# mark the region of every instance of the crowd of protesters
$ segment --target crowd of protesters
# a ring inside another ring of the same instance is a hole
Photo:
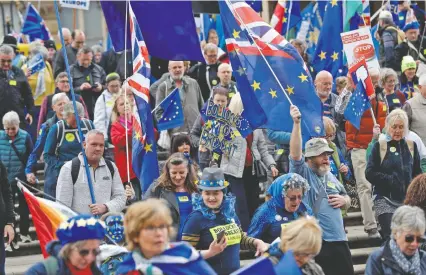
[[[86,45],[84,31],[63,29],[71,76],[66,74],[63,52],[56,52],[55,41],[31,42],[28,59],[40,53],[47,67],[32,75],[25,57],[18,53],[16,37],[6,35],[0,48],[0,113],[2,129],[0,133],[0,225],[7,237],[6,247],[0,247],[0,274],[4,274],[5,251],[20,250],[19,243],[31,242],[29,210],[24,197],[17,186],[17,179],[37,186],[37,170],[44,170],[44,197],[57,201],[80,214],[62,223],[56,233],[58,239],[46,246],[50,257],[28,269],[27,274],[87,274],[160,274],[181,274],[177,270],[188,270],[188,274],[230,274],[240,268],[240,249],[267,256],[269,266],[278,267],[282,257],[291,254],[302,274],[355,274],[344,219],[349,208],[360,208],[365,232],[369,238],[382,239],[383,246],[369,256],[365,274],[422,274],[426,272],[425,240],[426,180],[426,74],[416,74],[420,66],[426,66],[419,22],[409,22],[399,27],[394,25],[390,12],[382,11],[379,16],[380,70],[369,69],[375,92],[371,102],[372,108],[362,115],[359,130],[345,120],[344,113],[355,88],[350,75],[335,78],[327,71],[316,72],[314,83],[316,92],[322,104],[325,136],[302,141],[301,124],[304,119],[296,106],[291,106],[290,112],[281,114],[293,118],[293,128],[290,133],[273,129],[255,130],[245,138],[234,129],[233,154],[217,156],[200,142],[205,122],[200,112],[208,100],[239,116],[245,108],[232,76],[233,68],[227,63],[226,54],[218,45],[217,33],[212,29],[202,47],[206,64],[172,60],[150,87],[151,104],[155,107],[178,87],[185,122],[180,126],[160,133],[159,151],[169,153],[167,160],[160,164],[160,175],[144,194],[131,162],[135,103],[124,74],[126,52],[102,51],[102,47]],[[296,39],[290,42],[309,64],[305,42]],[[15,233],[14,202],[18,204],[19,234]],[[87,177],[90,174],[97,203],[92,203]],[[83,145],[89,169],[88,175],[80,145]],[[153,114],[158,121],[162,114],[161,108],[156,108]],[[72,101],[71,86],[75,94],[76,110]],[[259,164],[265,175],[259,175]]]

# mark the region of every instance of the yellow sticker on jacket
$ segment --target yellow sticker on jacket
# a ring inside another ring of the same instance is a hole
[[[229,223],[231,224],[217,226],[209,229],[212,236],[214,240],[217,240],[217,234],[222,231],[224,230],[228,246],[237,244],[241,242],[241,233],[240,229],[236,223]]]
[[[230,92],[228,95],[229,98],[231,98],[236,94],[234,92]]]
[[[65,135],[65,139],[69,142],[73,142],[75,139],[75,135],[72,133],[68,133]]]
[[[284,153],[284,149],[281,149],[277,150],[277,155],[282,155]]]
[[[336,186],[333,182],[329,181],[328,180],[327,186],[333,189],[336,189]]]
[[[16,80],[10,80],[9,83],[10,86],[16,86],[17,84]]]
[[[289,223],[283,223],[281,224],[281,228],[282,230],[286,228],[290,223],[291,225],[291,222],[287,222]]]
[[[383,105],[383,111],[387,111],[387,106],[385,105]]]
[[[188,202],[189,200],[188,196],[178,196],[179,203],[180,202]]]
[[[107,101],[106,104],[107,107],[113,107],[114,102],[112,101]]]
[[[393,101],[393,103],[398,104],[400,103],[400,100],[398,98],[394,98]]]

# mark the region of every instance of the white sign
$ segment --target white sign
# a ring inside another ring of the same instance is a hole
[[[368,68],[374,68],[381,69],[375,53],[375,49],[373,43],[370,31],[370,28],[364,27],[359,29],[343,33],[341,33],[341,37],[345,54],[346,55],[348,64],[355,64],[359,59],[365,58]]]
[[[81,9],[85,10],[89,10],[90,0],[60,0],[60,3],[62,7],[68,8]]]

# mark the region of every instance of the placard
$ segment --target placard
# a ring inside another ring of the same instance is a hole
[[[62,7],[68,8],[81,9],[85,10],[89,10],[90,0],[60,0],[60,3]]]
[[[364,57],[368,68],[372,68],[381,69],[376,55],[374,46],[373,41],[371,35],[370,28],[365,27],[359,29],[343,33],[341,33],[341,37],[345,54],[347,59],[348,64],[353,64]]]

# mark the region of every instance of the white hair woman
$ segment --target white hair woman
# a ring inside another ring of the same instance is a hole
[[[426,224],[424,211],[418,207],[414,206],[407,206],[405,205],[398,208],[393,215],[391,223],[392,235],[389,241],[385,245],[374,252],[369,256],[366,267],[365,275],[405,274],[426,274],[426,252],[418,248],[426,241],[424,236]]]
[[[380,225],[382,238],[387,241],[391,234],[390,228],[392,215],[396,209],[404,201],[408,186],[414,177],[422,173],[420,165],[420,159],[417,145],[412,141],[405,138],[408,133],[408,118],[406,113],[400,109],[395,109],[386,117],[385,130],[387,134],[386,139],[375,143],[369,156],[366,171],[366,179],[373,185],[375,198],[374,201],[374,209]]]
[[[14,201],[16,203],[16,197],[18,198],[19,204],[18,210],[20,217],[20,237],[23,242],[30,242],[31,240],[29,233],[29,212],[27,204],[22,192],[18,188],[15,178],[17,177],[25,181],[26,177],[24,169],[28,159],[29,154],[32,152],[33,146],[30,135],[24,130],[19,128],[20,122],[19,116],[16,112],[12,111],[5,114],[2,119],[4,130],[0,130],[0,160],[6,168],[8,177],[8,181],[12,188]],[[17,249],[18,236],[17,236],[13,247]]]

